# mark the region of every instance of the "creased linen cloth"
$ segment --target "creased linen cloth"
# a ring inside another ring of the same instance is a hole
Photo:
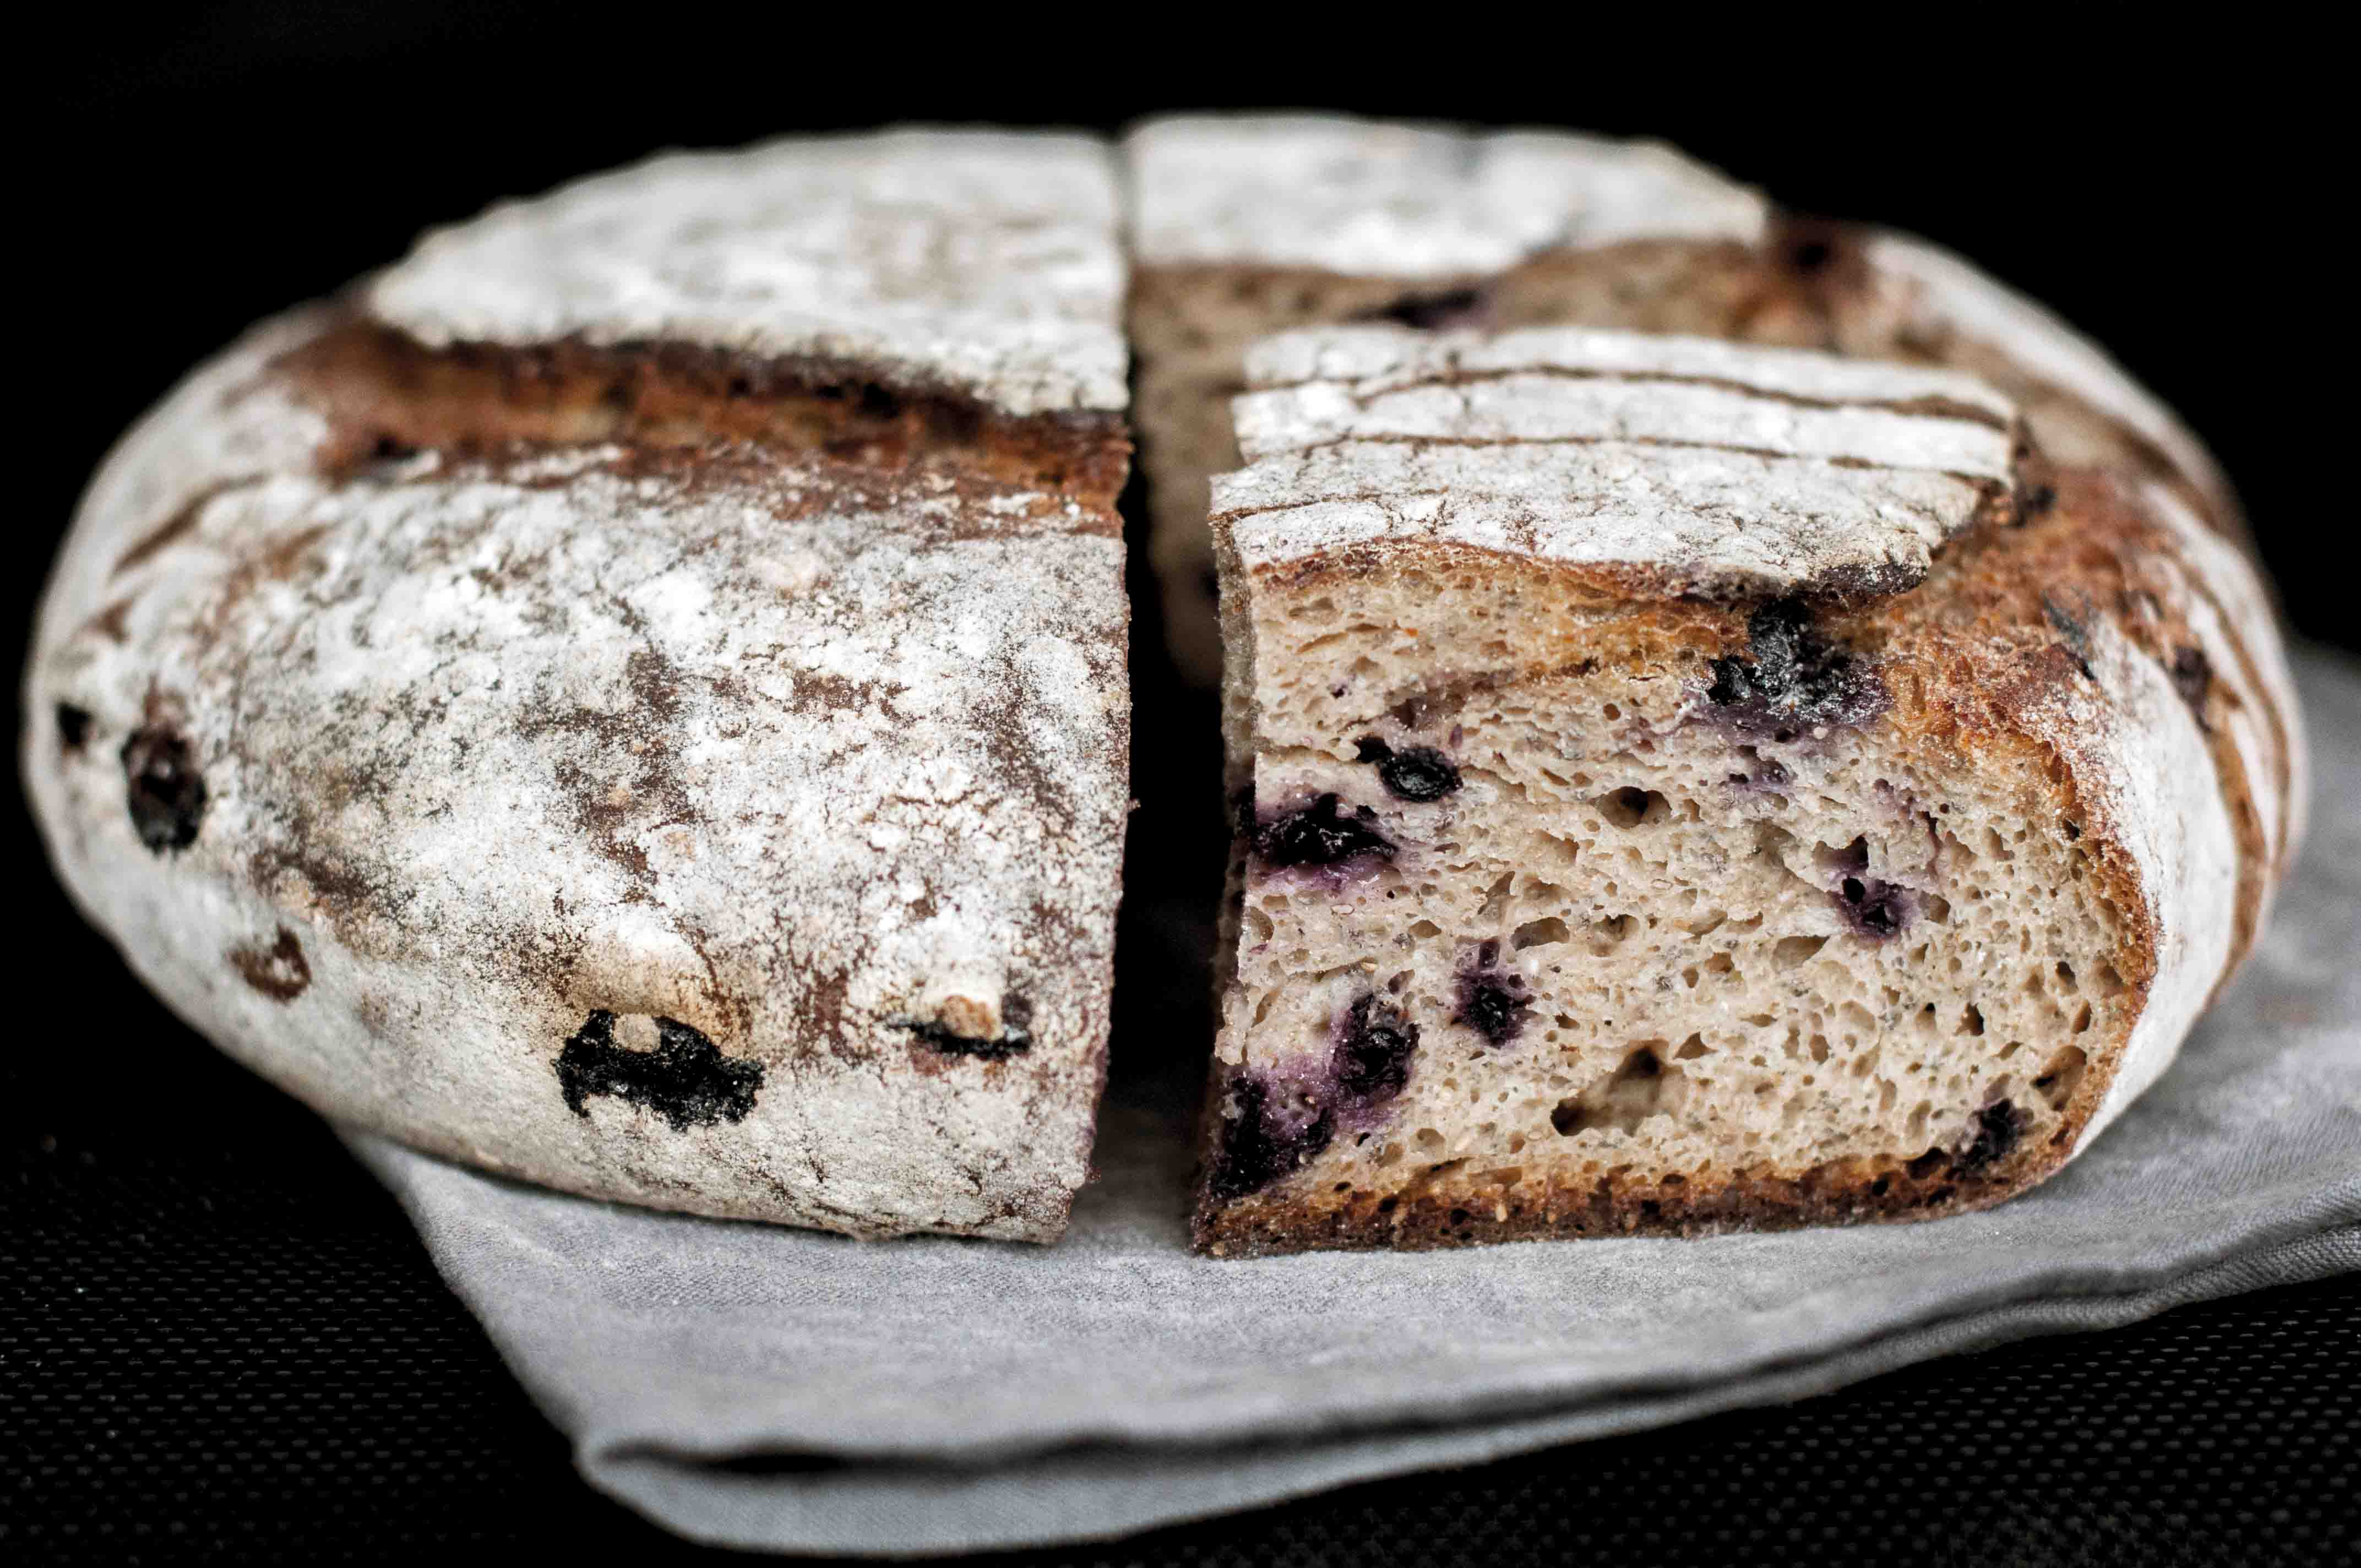
[[[2064,1173],[2025,1198],[1982,1214],[1916,1224],[1675,1240],[1615,1239],[1409,1255],[1322,1254],[1241,1262],[1191,1256],[1181,1217],[1190,1157],[1187,1096],[1116,1085],[1096,1146],[1103,1178],[1081,1195],[1067,1240],[1053,1249],[933,1237],[866,1245],[811,1233],[631,1210],[516,1185],[352,1132],[350,1145],[401,1200],[442,1272],[574,1450],[589,1482],[682,1535],[733,1546],[810,1552],[923,1554],[1104,1537],[1414,1469],[1462,1464],[1827,1390],[1911,1362],[2034,1334],[2125,1324],[2179,1303],[2361,1267],[2361,668],[2312,655],[2300,665],[2318,765],[2311,839],[2262,946],[2163,1080]]]

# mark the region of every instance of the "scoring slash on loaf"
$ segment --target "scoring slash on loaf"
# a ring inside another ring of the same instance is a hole
[[[331,1115],[454,1157],[601,1198],[877,1235],[917,1230],[1052,1240],[1084,1175],[1104,1058],[1128,744],[1122,541],[1112,501],[1126,470],[1115,187],[1107,149],[1081,137],[909,132],[655,160],[436,235],[346,302],[269,324],[180,389],[114,454],[85,501],[42,609],[24,767],[50,850],[76,899],[174,1008],[230,1052]]]
[[[1369,327],[1299,332],[1254,347],[1235,424],[1248,467],[1213,482],[1228,659],[1225,714],[1237,832],[1196,1234],[1215,1254],[1938,1215],[1999,1201],[2051,1173],[2154,1078],[2248,942],[2285,858],[2301,784],[2290,686],[2251,570],[2164,485],[2045,459],[2009,398],[1960,371],[1667,337],[1557,328],[1487,335]]]

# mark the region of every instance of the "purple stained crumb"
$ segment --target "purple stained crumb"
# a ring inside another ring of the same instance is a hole
[[[1376,765],[1380,781],[1395,797],[1417,803],[1429,803],[1461,789],[1463,781],[1458,768],[1440,751],[1428,747],[1410,747],[1398,751],[1378,737],[1369,736],[1356,742],[1356,761]]]
[[[1460,967],[1458,1005],[1453,1020],[1472,1028],[1495,1048],[1510,1044],[1521,1033],[1531,1014],[1529,987],[1521,975],[1499,966],[1499,944],[1488,941],[1474,948]]]
[[[1255,858],[1266,872],[1309,868],[1331,872],[1338,883],[1368,874],[1397,853],[1397,846],[1378,830],[1376,812],[1365,806],[1345,809],[1337,795],[1328,792],[1304,804],[1260,811],[1247,799],[1241,811]]]
[[[1845,878],[1835,895],[1840,916],[1856,934],[1873,939],[1883,939],[1898,935],[1916,914],[1916,896],[1912,889],[1874,879]]]
[[[1326,1148],[1335,1131],[1333,1113],[1323,1104],[1303,1102],[1289,1092],[1284,1080],[1277,1085],[1252,1072],[1241,1070],[1231,1077],[1219,1142],[1212,1157],[1207,1180],[1212,1195],[1224,1201],[1246,1196],[1296,1170]]]
[[[1775,759],[1762,758],[1752,746],[1740,748],[1748,763],[1745,771],[1733,771],[1727,775],[1727,783],[1745,794],[1781,794],[1793,778],[1790,770]]]
[[[1918,896],[1915,889],[1872,877],[1868,872],[1869,851],[1865,838],[1857,838],[1834,859],[1831,869],[1836,882],[1832,893],[1839,914],[1854,934],[1873,939],[1883,939],[1897,935],[1917,913]]]
[[[1400,1009],[1372,993],[1364,993],[1335,1017],[1333,1047],[1325,1058],[1312,1058],[1267,1070],[1239,1069],[1231,1075],[1222,1130],[1206,1178],[1213,1196],[1225,1201],[1249,1194],[1301,1168],[1325,1150],[1339,1130],[1362,1131],[1378,1124],[1384,1110],[1406,1087],[1420,1032]]]
[[[1865,724],[1883,711],[1890,701],[1882,682],[1862,660],[1816,635],[1805,609],[1795,600],[1775,600],[1756,610],[1748,622],[1752,659],[1728,657],[1712,660],[1713,679],[1705,694],[1719,721],[1745,735],[1767,735],[1783,741],[1821,726]]]
[[[1419,1036],[1418,1028],[1398,1007],[1367,992],[1356,1000],[1339,1017],[1330,1065],[1338,1112],[1349,1124],[1363,1125],[1406,1086]]]

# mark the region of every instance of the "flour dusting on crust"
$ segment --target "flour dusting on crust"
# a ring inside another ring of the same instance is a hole
[[[1661,144],[1540,130],[1480,134],[1447,127],[1317,115],[1186,116],[1149,122],[1132,132],[1125,145],[1134,207],[1133,245],[1146,266],[1239,262],[1411,278],[1498,270],[1538,251],[1589,249],[1635,238],[1752,239],[1762,232],[1765,210],[1760,196]]]
[[[1239,444],[1253,466],[1214,481],[1214,509],[1248,566],[1378,541],[1424,538],[1620,572],[1668,593],[1772,594],[1803,591],[1892,591],[1924,577],[1936,549],[1973,522],[2011,510],[2019,443],[2013,405],[1972,378],[1951,372],[1674,337],[1573,329],[1531,330],[1488,337],[1369,327],[1299,332],[1265,342],[1247,359],[1250,389],[1235,402]]]
[[[1112,155],[1099,141],[1078,136],[912,129],[876,135],[782,140],[740,151],[673,155],[579,181],[539,199],[506,203],[468,223],[433,233],[367,291],[371,312],[424,343],[536,344],[575,338],[598,346],[667,341],[778,357],[808,356],[868,364],[909,383],[964,390],[1014,415],[1123,408],[1126,354],[1115,323],[1125,288]]]

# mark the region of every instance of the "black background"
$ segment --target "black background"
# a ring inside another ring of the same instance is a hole
[[[1300,106],[1659,134],[1803,210],[1882,220],[1940,240],[2079,323],[2204,433],[2240,488],[2300,633],[2355,648],[2337,467],[2354,447],[2332,360],[2348,347],[2343,187],[2317,136],[2341,93],[2304,63],[2321,46],[2263,34],[2152,41],[2131,31],[2081,42],[1982,11],[1796,15],[1776,27],[1667,8],[1652,32],[1478,13],[1328,19],[1328,34],[1283,39],[1267,16],[1187,17],[1238,35],[1191,38],[1164,12],[983,17],[959,31],[898,8],[796,17],[766,30],[699,13],[412,6],[219,7],[161,22],[94,7],[16,61],[27,122],[13,169],[19,570],[5,590],[0,644],[21,648],[43,565],[106,445],[185,369],[251,321],[399,255],[420,227],[658,148],[911,118],[1114,126],[1163,108]],[[560,1440],[527,1407],[392,1208],[313,1119],[212,1053],[149,999],[52,885],[10,774],[5,822],[16,910],[16,1031],[0,1063],[10,1168],[0,1198],[0,1556],[405,1558],[455,1547],[688,1554],[572,1481]],[[2112,1336],[2037,1343],[1915,1370],[1828,1399],[1447,1475],[1410,1478],[1072,1556],[1072,1561],[1438,1562],[2304,1562],[2351,1552],[2359,1291],[2352,1278],[2193,1309]],[[1172,688],[1138,657],[1140,843],[1193,843],[1213,808],[1205,705]],[[1195,974],[1129,916],[1126,962],[1157,961],[1156,1005],[1193,1006]]]

